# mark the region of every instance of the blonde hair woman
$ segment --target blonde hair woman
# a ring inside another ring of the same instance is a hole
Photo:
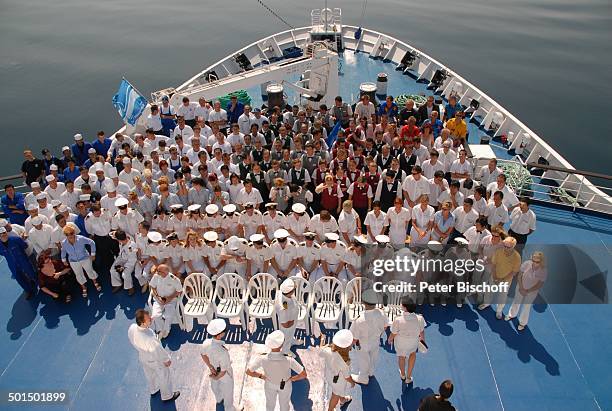
[[[518,285],[512,305],[508,314],[505,318],[506,322],[519,315],[518,319],[519,323],[517,327],[519,331],[523,330],[527,324],[529,317],[533,301],[534,301],[547,278],[547,270],[544,255],[541,251],[535,251],[532,255],[530,260],[526,261],[522,264],[518,278]]]
[[[341,406],[353,399],[347,394],[348,386],[354,387],[355,383],[351,377],[349,352],[353,343],[353,335],[350,330],[344,329],[337,331],[332,340],[332,344],[323,347],[324,338],[321,339],[322,348],[320,354],[324,361],[324,365],[325,379],[331,390],[331,395],[328,406],[328,411],[334,411],[338,405]]]
[[[199,234],[194,231],[189,231],[187,234],[184,247],[185,248],[183,258],[185,265],[185,269],[188,275],[195,272],[201,273],[204,272],[205,265],[203,257],[204,251],[203,246],[203,242]]]
[[[290,191],[286,185],[284,179],[280,178],[276,178],[274,181],[274,185],[270,191],[270,200],[277,203],[277,209],[285,214],[287,211]]]

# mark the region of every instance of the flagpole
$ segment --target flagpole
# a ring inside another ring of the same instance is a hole
[[[148,99],[148,98],[144,96],[144,94],[137,89],[131,82],[124,77],[122,75],[122,80],[124,80],[140,95],[144,97],[147,101],[147,105],[150,105],[151,103]]]

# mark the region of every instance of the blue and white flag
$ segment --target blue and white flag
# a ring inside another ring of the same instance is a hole
[[[328,135],[327,140],[326,142],[328,147],[331,148],[336,140],[338,132],[341,128],[341,121],[337,121],[335,125]]]
[[[139,117],[141,116],[147,105],[147,100],[125,79],[123,79],[119,87],[118,91],[114,96],[112,101],[114,106],[122,117],[123,121],[133,126]]]

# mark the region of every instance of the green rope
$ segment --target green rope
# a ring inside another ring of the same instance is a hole
[[[411,99],[414,101],[416,106],[419,106],[426,103],[426,99],[424,96],[416,95],[403,94],[398,96],[395,99],[396,104],[400,107],[403,107],[408,100]]]
[[[507,179],[506,182],[514,190],[517,195],[527,195],[532,193],[531,185],[533,181],[529,171],[527,168],[519,164],[503,162],[499,165]]]
[[[221,104],[221,107],[226,107],[230,101],[231,96],[236,96],[238,99],[238,101],[246,105],[250,105],[252,100],[246,90],[237,90],[239,91],[232,92],[218,98]]]

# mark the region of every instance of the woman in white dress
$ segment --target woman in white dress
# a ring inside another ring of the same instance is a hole
[[[427,203],[429,202],[428,195],[424,194],[420,197],[419,203],[412,208],[412,225],[410,233],[410,247],[425,247],[429,241],[431,236],[431,232],[433,225],[434,216],[435,210]]]
[[[391,326],[391,332],[388,338],[389,345],[394,343],[398,359],[399,370],[401,379],[409,384],[413,381],[412,374],[416,358],[416,352],[420,341],[424,341],[424,335],[425,321],[423,316],[415,313],[416,305],[407,299],[401,303],[404,311],[402,316],[395,318]],[[408,357],[408,365],[406,373],[406,357]]]
[[[165,248],[163,252],[164,259],[164,263],[170,267],[170,272],[180,279],[184,278],[185,267],[183,259],[184,249],[179,238],[177,233],[173,232],[167,236],[168,243]]]
[[[397,197],[394,201],[394,207],[390,208],[387,212],[384,225],[389,227],[389,236],[392,247],[397,250],[405,246],[406,237],[408,225],[411,219],[411,210],[407,208],[403,207],[403,200]]]
[[[327,410],[331,411],[335,410],[337,406],[341,407],[353,399],[347,394],[349,386],[353,387],[355,383],[351,377],[349,352],[353,343],[353,336],[350,330],[343,329],[336,332],[332,340],[332,344],[327,346],[322,346],[320,354],[324,362],[325,378],[326,383],[331,390],[331,395]],[[321,345],[325,339],[321,338]]]
[[[183,256],[183,260],[185,264],[185,269],[188,275],[195,272],[200,273],[204,272],[205,265],[203,257],[204,255],[204,247],[203,242],[199,235],[194,231],[189,231],[186,236],[185,247]]]

